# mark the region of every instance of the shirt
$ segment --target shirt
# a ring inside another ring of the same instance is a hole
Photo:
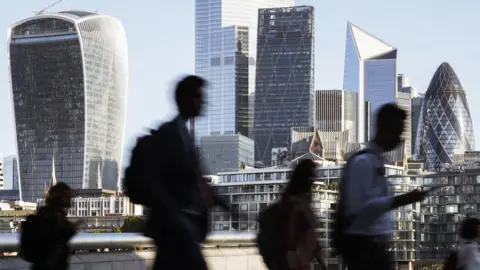
[[[344,173],[344,194],[342,194],[345,204],[344,213],[351,223],[345,230],[346,234],[374,236],[383,236],[393,233],[393,218],[392,214],[389,210],[393,197],[391,192],[384,171],[385,160],[381,156],[384,151],[372,141],[366,146],[374,153],[367,153],[356,156],[350,162],[347,169]]]
[[[459,245],[457,253],[458,258],[457,263],[457,267],[462,269],[463,270],[476,270],[480,269],[480,255],[479,246],[477,243],[473,242],[468,242],[470,243],[463,243]]]

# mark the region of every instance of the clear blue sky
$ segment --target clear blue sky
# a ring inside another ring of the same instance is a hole
[[[480,149],[480,107],[476,103],[480,98],[480,55],[479,51],[480,37],[478,14],[480,10],[480,0],[453,1],[449,0],[406,0],[400,1],[380,0],[296,0],[296,5],[313,5],[316,9],[316,64],[315,79],[316,89],[342,88],[345,36],[347,19],[360,27],[398,48],[398,72],[406,74],[410,79],[411,84],[420,92],[425,92],[434,71],[441,62],[446,61],[452,65],[466,90],[476,134],[477,149]],[[116,17],[121,20],[126,30],[129,49],[129,86],[126,133],[126,150],[137,132],[144,127],[155,125],[158,120],[166,120],[175,113],[172,96],[172,87],[175,81],[180,75],[194,72],[194,0],[65,0],[50,11],[75,9],[95,11]],[[6,42],[0,42],[0,150],[4,155],[15,152],[13,118],[8,72]],[[54,2],[54,0],[23,0],[18,2],[6,1],[0,10],[0,28],[4,28],[5,40],[8,25],[14,22],[32,15],[36,11]]]

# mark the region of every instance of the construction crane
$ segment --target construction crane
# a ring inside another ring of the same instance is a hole
[[[59,0],[50,5],[44,8],[37,12],[33,12],[36,14],[34,15],[40,15],[44,13],[50,8],[62,2],[64,0]]]

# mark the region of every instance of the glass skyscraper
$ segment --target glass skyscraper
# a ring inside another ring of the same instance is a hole
[[[251,127],[249,100],[249,95],[255,91],[255,84],[258,8],[293,6],[292,0],[195,0],[195,73],[207,79],[209,83],[206,93],[207,105],[203,116],[195,120],[195,136],[197,145],[201,137],[212,135],[226,135],[239,133],[245,136],[249,135]]]
[[[34,201],[44,196],[45,189],[55,180],[65,182],[74,189],[87,188],[97,188],[118,189],[123,149],[126,95],[128,74],[127,65],[127,46],[125,32],[120,22],[112,17],[83,11],[68,11],[64,12],[42,14],[17,22],[9,27],[8,36],[11,83],[14,109],[19,167],[20,189],[24,201]]]
[[[271,164],[272,148],[280,148],[289,147],[291,142],[291,128],[301,126],[313,126],[314,76],[314,8],[310,6],[298,6],[289,8],[282,8],[260,9],[257,46],[257,65],[253,138],[255,142],[255,160],[262,161],[266,166]]]
[[[370,115],[370,134],[366,129],[368,120],[362,121],[358,121],[358,142],[362,143],[367,141],[374,136],[375,122],[375,113],[378,108],[385,103],[396,102],[397,90],[397,82],[396,63],[397,49],[368,33],[354,24],[348,22],[347,26],[345,56],[344,77],[343,90],[353,91],[358,93],[358,116]],[[370,111],[366,112],[367,108],[365,101],[370,104]]]
[[[475,150],[474,139],[474,133],[469,109],[465,92],[456,74],[452,68],[448,63],[442,63],[435,72],[424,98],[422,113],[423,119],[421,129],[416,132],[420,138],[419,153],[421,158],[425,159],[427,170],[441,171],[446,165],[452,164],[456,153],[462,153]]]

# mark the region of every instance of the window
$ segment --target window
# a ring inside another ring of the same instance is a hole
[[[224,63],[225,65],[229,65],[233,64],[234,60],[233,56],[228,56],[224,58]]]
[[[220,66],[220,58],[218,57],[214,58],[211,58],[211,66]]]

